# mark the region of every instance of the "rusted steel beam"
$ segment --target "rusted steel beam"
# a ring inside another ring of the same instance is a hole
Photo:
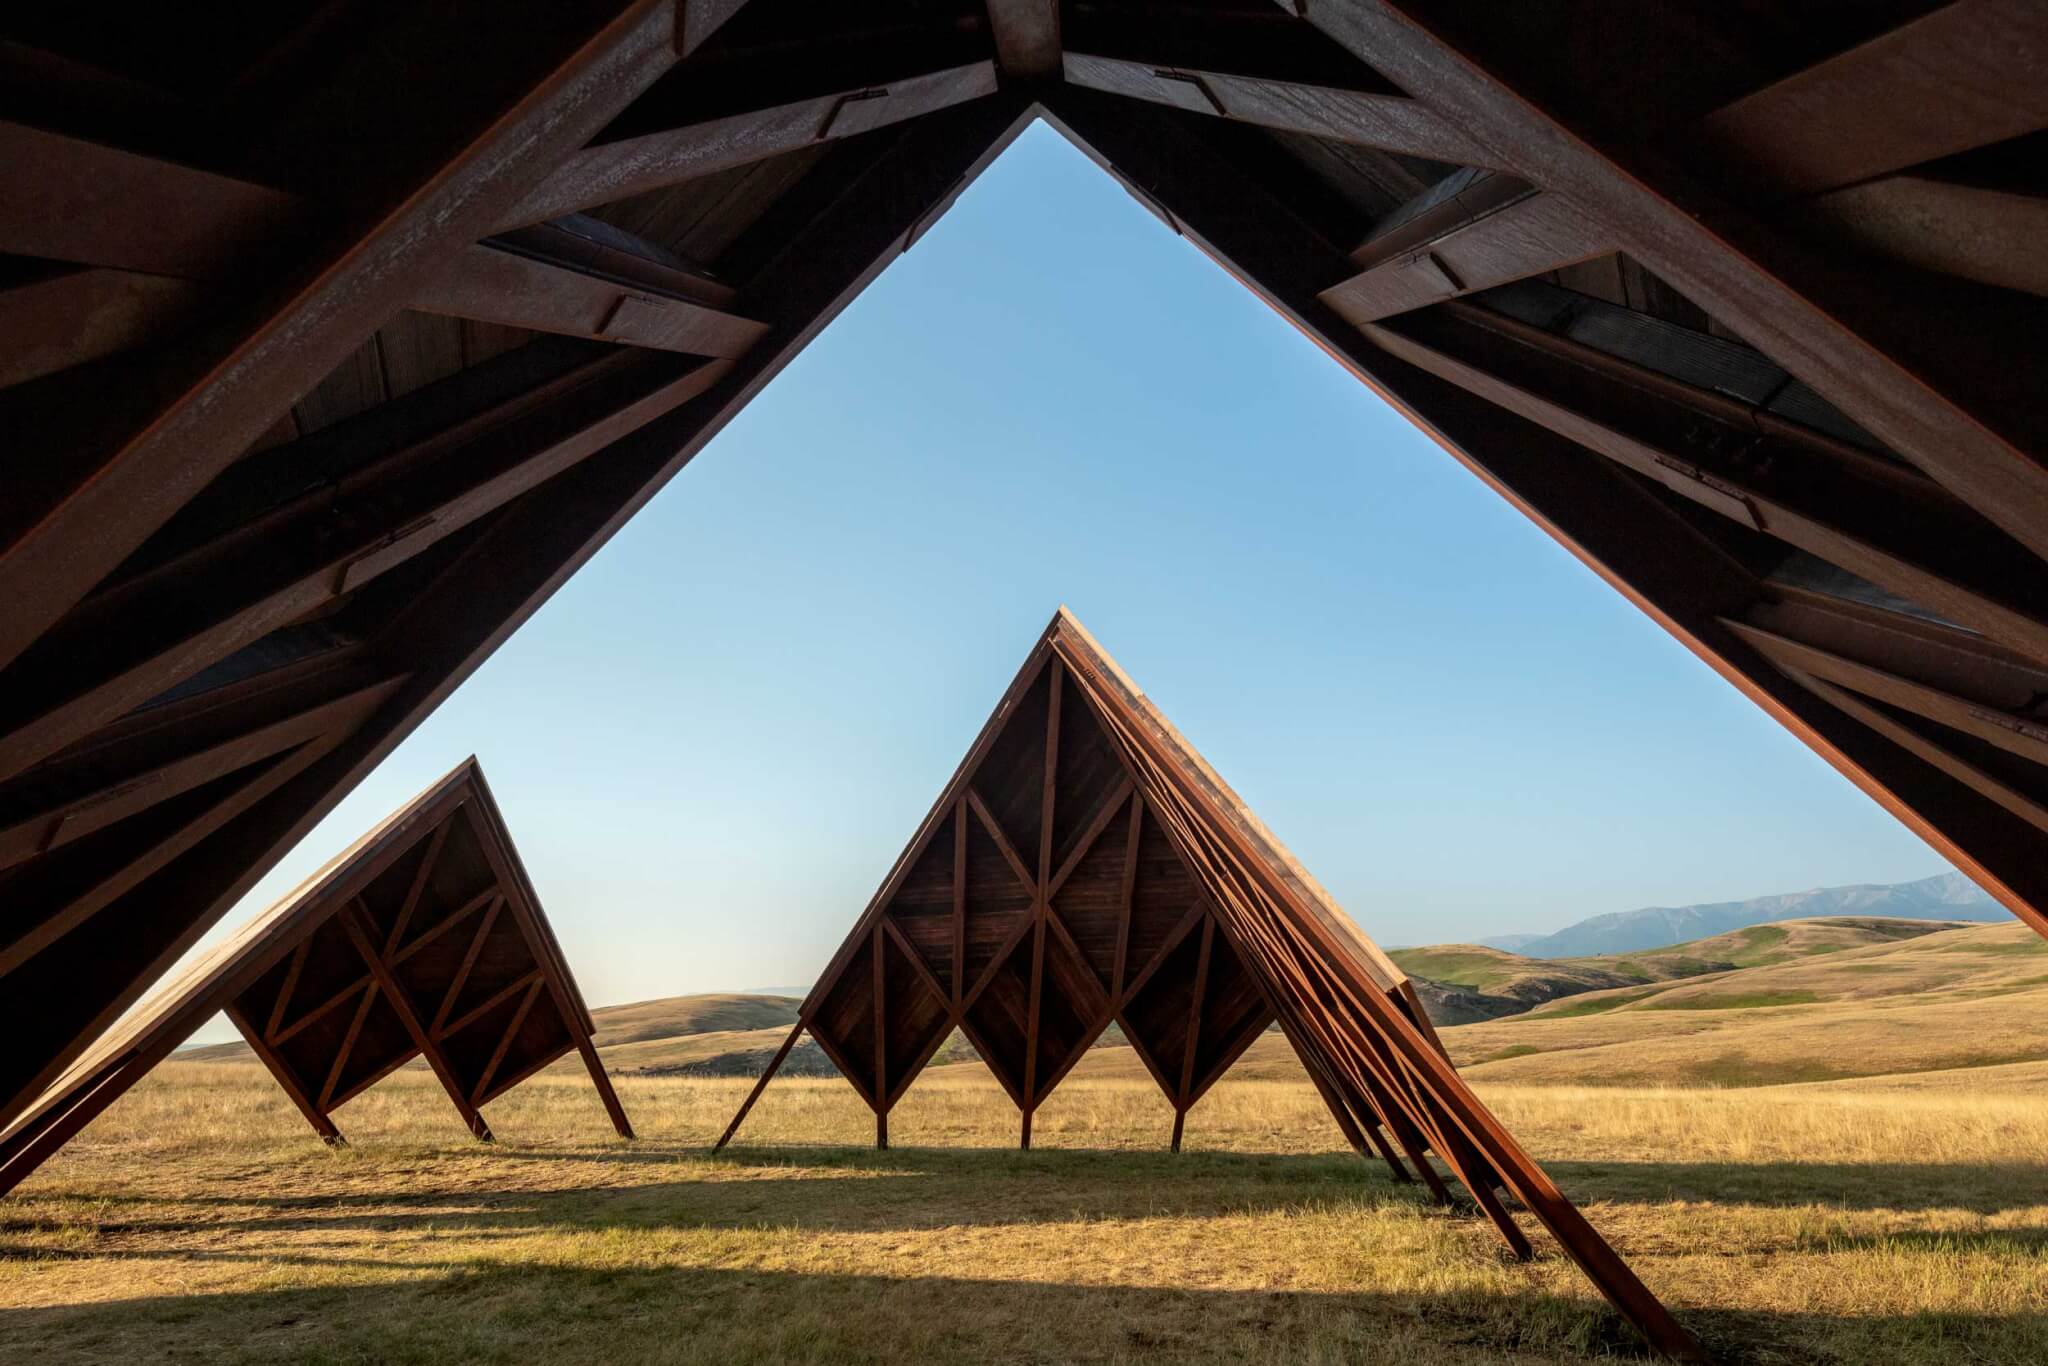
[[[997,88],[994,63],[983,61],[874,84],[851,86],[838,92],[658,132],[603,143],[569,157],[501,219],[498,231],[506,231],[619,199],[672,186],[694,178],[884,127],[988,95]]]
[[[1533,54],[1507,51],[1439,0],[1328,0],[1313,7],[1307,22],[1408,89],[1426,91],[1431,106],[1513,161],[1509,167],[1564,195],[1615,231],[1615,244],[2035,552],[2048,556],[2048,469],[2034,445],[2044,419],[2044,396],[2007,383],[2009,339],[1995,311],[1942,325],[1939,309],[1899,308],[1898,292],[1911,282],[1891,277],[1878,289],[1858,263],[1829,256],[1734,204],[1638,129],[1598,127],[1545,99],[1522,69]]]
[[[0,529],[0,570],[10,587],[0,611],[0,668],[11,662],[370,334],[456,253],[474,241],[565,152],[582,144],[676,60],[674,8],[660,0],[637,0],[604,13],[580,31],[552,16],[537,29],[562,43],[522,90],[489,89],[497,108],[447,110],[456,131],[421,137],[416,147],[445,146],[445,155],[418,175],[369,190],[357,219],[325,234],[297,267],[191,343],[138,368],[131,409],[75,415],[75,425],[43,427],[33,448],[17,454],[23,490]],[[476,18],[462,8],[409,20],[466,26]],[[497,22],[516,26],[516,15],[500,14]]]
[[[1422,102],[1397,94],[1352,90],[1208,70],[1194,70],[1069,51],[1063,57],[1064,77],[1069,84],[1205,115],[1464,166],[1493,163],[1493,156]]]

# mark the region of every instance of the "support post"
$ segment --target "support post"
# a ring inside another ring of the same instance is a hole
[[[806,1026],[807,1018],[801,1015],[723,1133],[713,1146],[714,1153],[729,1143],[773,1076],[784,1062]]]

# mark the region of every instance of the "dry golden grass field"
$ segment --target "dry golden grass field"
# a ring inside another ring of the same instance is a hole
[[[263,1071],[249,1064],[176,1062],[161,1068],[0,1206],[0,1359],[12,1362],[442,1363],[790,1362],[1575,1362],[1636,1354],[1628,1333],[1548,1243],[1532,1265],[1506,1262],[1477,1218],[1435,1209],[1346,1151],[1305,1082],[1227,1081],[1189,1116],[1189,1152],[1161,1152],[1171,1115],[1151,1087],[1118,1079],[1070,1082],[1042,1110],[1032,1154],[1014,1152],[1016,1113],[987,1076],[956,1066],[927,1075],[891,1118],[896,1149],[871,1151],[871,1118],[843,1082],[778,1080],[726,1155],[705,1151],[745,1089],[744,1080],[625,1079],[620,1086],[642,1139],[612,1140],[588,1085],[545,1075],[491,1107],[499,1144],[471,1144],[427,1075],[400,1073],[337,1114],[354,1148],[322,1149]],[[1481,1085],[1485,1097],[1639,1270],[1725,1362],[2038,1363],[2048,1354],[2048,1064],[1737,1090]]]

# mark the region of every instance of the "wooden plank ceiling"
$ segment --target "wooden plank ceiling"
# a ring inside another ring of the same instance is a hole
[[[475,759],[468,760],[364,836],[306,883],[243,926],[110,1031],[0,1135],[0,1195],[10,1190],[217,1014],[225,1013],[319,1136],[342,1143],[331,1112],[415,1058],[425,1059],[473,1136],[488,1142],[493,1137],[480,1108],[568,1052],[579,1052],[617,1132],[630,1139],[632,1130],[590,1039],[595,1028]]]
[[[87,0],[0,16],[0,480],[0,1125],[19,1115],[267,869],[894,258],[1031,119],[1042,116],[1602,576],[2029,923],[2048,931],[2048,469],[2039,349],[2048,110],[2048,10],[2031,0],[1770,5],[1703,0],[1309,0],[459,0],[427,7],[295,0],[142,10]]]

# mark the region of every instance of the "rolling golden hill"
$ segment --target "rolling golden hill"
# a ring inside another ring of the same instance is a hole
[[[2048,1058],[2048,941],[2016,923],[1970,926],[1828,950],[1795,938],[1753,948],[1771,962],[1693,977],[1615,988],[1555,1000],[1522,1015],[1441,1029],[1445,1044],[1468,1079],[1485,1083],[1596,1086],[1744,1087],[1985,1068],[2041,1069]],[[1302,1071],[1283,1038],[1269,1033],[1248,1050],[1231,1075],[1239,1079],[1299,1079]],[[1128,1049],[1097,1049],[1071,1075],[1081,1078],[1140,1078],[1144,1069]]]

